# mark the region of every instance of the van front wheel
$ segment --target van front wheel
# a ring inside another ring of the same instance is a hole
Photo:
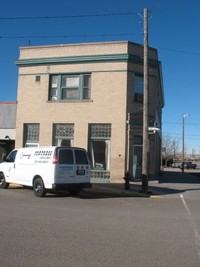
[[[1,172],[0,177],[0,188],[5,189],[7,189],[9,187],[9,183],[6,182],[3,172],[2,174]]]
[[[33,184],[33,188],[35,196],[40,197],[44,197],[46,195],[46,191],[44,185],[44,184],[41,178],[36,178]]]

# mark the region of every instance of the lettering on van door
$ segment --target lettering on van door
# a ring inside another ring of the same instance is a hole
[[[48,150],[50,151],[46,150],[48,151],[44,150],[44,151],[43,150],[39,151],[35,151],[34,155],[35,161],[33,162],[38,163],[44,164],[45,163],[49,163],[50,158],[51,160],[51,156],[53,152],[54,151]]]
[[[58,173],[58,178],[64,178],[66,179],[68,177],[74,177],[74,167],[72,166],[60,166],[58,167],[58,171],[57,175]]]

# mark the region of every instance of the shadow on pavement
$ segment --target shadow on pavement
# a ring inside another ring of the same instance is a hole
[[[163,172],[161,176],[158,178],[158,182],[155,187],[150,181],[149,186],[149,191],[152,191],[153,194],[163,195],[174,194],[179,194],[183,193],[187,191],[196,191],[200,190],[200,173],[196,172],[189,172],[189,171],[182,173],[184,172],[178,171],[168,170]]]
[[[183,183],[196,184],[200,183],[200,173],[196,173],[184,172],[185,173],[174,171],[166,171],[158,178],[158,182],[161,183]]]

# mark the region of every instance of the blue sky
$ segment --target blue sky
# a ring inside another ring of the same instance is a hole
[[[36,0],[32,1],[22,0],[8,0],[1,3],[0,16],[0,58],[1,78],[0,101],[15,101],[17,98],[17,80],[18,70],[13,61],[19,57],[19,47],[31,45],[46,45],[51,44],[127,40],[143,44],[143,22],[141,16],[144,8],[148,8],[150,12],[149,25],[149,45],[158,49],[159,58],[162,64],[165,99],[165,106],[163,110],[163,134],[168,135],[179,140],[181,149],[182,131],[182,114],[190,113],[190,117],[185,117],[185,146],[186,152],[190,153],[194,152],[200,155],[200,114],[199,110],[200,100],[200,26],[200,4],[199,0],[124,0],[75,0],[71,1],[67,0]],[[15,19],[19,17],[43,17],[39,19]],[[58,18],[44,19],[44,17],[57,17],[66,16],[65,18]],[[103,14],[114,14],[107,16],[86,16],[89,15],[101,15]],[[120,13],[128,13],[125,15],[120,15]],[[70,18],[66,18],[68,16],[75,16]]]

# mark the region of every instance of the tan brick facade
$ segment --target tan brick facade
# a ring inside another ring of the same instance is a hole
[[[128,51],[131,49],[137,57],[142,56],[142,47],[128,42],[112,42],[110,43],[97,43],[53,46],[35,47],[25,47],[20,49],[20,58],[16,63],[19,67],[18,96],[18,100],[16,136],[16,147],[22,147],[24,144],[24,124],[38,123],[40,127],[39,134],[39,146],[53,145],[53,124],[57,123],[61,124],[70,123],[74,123],[74,128],[73,145],[83,147],[88,149],[89,145],[89,124],[111,124],[111,134],[109,151],[110,163],[108,171],[112,180],[122,179],[125,169],[127,132],[126,128],[127,124],[127,113],[133,113],[141,109],[141,103],[134,103],[134,87],[133,85],[134,73],[142,73],[142,66],[136,62],[129,63]],[[72,75],[81,73],[91,73],[91,95],[89,100],[74,100],[52,101],[48,98],[49,92],[50,76],[57,74],[61,75],[70,74]],[[157,54],[152,50],[153,59],[157,62]],[[155,118],[155,107],[152,107],[152,114]],[[156,80],[153,84],[154,88],[160,81]],[[162,105],[158,105],[159,101],[157,98],[156,103],[160,110]],[[158,66],[156,66],[152,70],[157,73]],[[36,81],[36,76],[40,77],[40,81]],[[156,91],[162,90],[157,85]]]

